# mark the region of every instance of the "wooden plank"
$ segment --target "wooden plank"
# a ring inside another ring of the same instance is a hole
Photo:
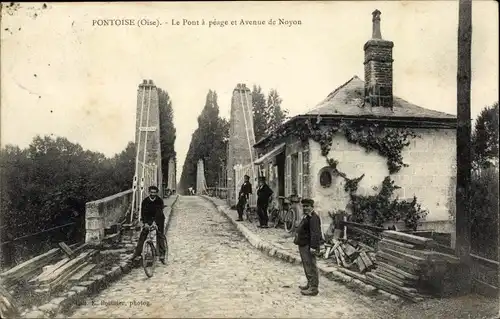
[[[371,260],[367,255],[365,252],[361,252],[359,255],[360,259],[361,257],[365,265],[369,268],[375,265],[373,263]]]
[[[374,239],[378,240],[382,239],[377,235],[367,230],[362,229],[357,227],[350,227],[350,229],[356,232],[361,233],[370,237]]]
[[[325,259],[328,259],[330,255],[330,253],[333,247],[329,246],[328,248],[327,246],[324,256]]]
[[[66,255],[71,259],[74,257],[74,253],[68,245],[63,242],[59,242],[58,244],[59,246]]]
[[[342,266],[342,261],[340,257],[340,255],[337,249],[336,248],[333,250],[336,261],[339,266]]]
[[[72,275],[79,271],[83,268],[89,263],[85,261],[84,262],[75,264],[75,266],[70,268],[63,272],[62,272],[53,280],[49,282],[46,282],[40,285],[40,288],[46,288],[50,290],[54,290],[56,289],[67,282]]]
[[[79,272],[75,273],[69,280],[71,282],[79,281],[86,275],[95,268],[96,264],[87,264],[86,266],[82,268]]]
[[[405,287],[405,283],[404,282],[388,273],[384,272],[381,270],[378,269],[370,273],[372,273],[386,280],[399,287]]]
[[[82,253],[77,257],[69,261],[62,266],[57,269],[56,269],[51,273],[44,277],[37,280],[41,283],[46,283],[55,280],[56,278],[69,271],[77,265],[81,264],[83,262],[88,258],[98,252],[94,250],[93,250],[86,252]]]
[[[350,268],[352,265],[352,263],[348,263],[345,258],[344,256],[346,256],[341,252],[339,252],[339,255],[342,262],[342,265],[347,268]],[[339,246],[337,250],[341,250],[342,248]]]
[[[436,243],[433,239],[427,238],[422,237],[409,234],[395,231],[385,231],[381,233],[383,237],[407,243],[413,244],[417,246],[428,248],[434,247]]]
[[[423,298],[418,294],[406,292],[406,291],[399,289],[399,287],[392,285],[385,280],[377,276],[372,276],[373,274],[372,273],[368,273],[366,277],[367,277],[367,281],[374,286],[380,288],[389,292],[397,295],[414,302],[418,302],[423,300]]]
[[[360,248],[367,251],[374,252],[376,249],[375,248],[360,242],[358,244]]]
[[[358,252],[357,251],[352,245],[348,244],[347,243],[344,247],[345,254],[349,257],[353,257],[354,254]]]
[[[53,265],[49,265],[45,267],[44,266],[44,270],[41,274],[34,278],[29,281],[30,283],[34,283],[38,281],[42,281],[51,274],[58,269],[68,262],[69,262],[70,258],[66,257]]]
[[[382,268],[392,273],[400,278],[404,278],[412,280],[417,281],[420,277],[410,273],[404,271],[386,263],[379,260],[377,268]]]
[[[380,243],[385,242],[390,243],[394,245],[400,246],[406,248],[413,249],[417,249],[419,248],[415,245],[407,243],[399,242],[401,241],[394,240],[387,238],[383,238],[383,239],[378,242]]]
[[[430,257],[433,253],[433,251],[423,250],[412,249],[404,247],[399,246],[389,242],[380,241],[378,244],[378,249],[391,249],[391,250],[406,254],[415,256],[426,259]]]
[[[383,278],[376,274],[372,272],[368,273],[367,272],[366,276],[380,280],[393,287],[407,293],[418,293],[418,291],[416,288],[412,288],[399,286],[393,283],[388,280]]]
[[[0,274],[0,277],[5,285],[8,286],[12,284],[19,279],[25,277],[41,268],[48,263],[60,256],[61,252],[60,248],[54,248],[43,254],[39,255],[24,262]]]
[[[386,279],[400,286],[410,287],[415,288],[416,286],[416,281],[403,278],[400,278],[396,276],[392,273],[383,268],[380,268],[380,267],[373,271],[373,272],[381,277]]]
[[[357,256],[359,257],[355,260],[358,266],[360,272],[363,273],[367,268],[367,267],[364,262],[362,257],[361,256]]]
[[[408,254],[403,253],[387,248],[383,248],[380,250],[384,252],[399,258],[415,264],[418,265],[422,265],[426,263],[427,261],[426,259]]]
[[[422,270],[420,266],[402,259],[386,253],[382,251],[378,251],[380,252],[377,252],[377,260],[381,259],[384,260],[388,261],[388,264],[393,265],[399,268],[401,267],[404,270],[414,274],[418,274]]]

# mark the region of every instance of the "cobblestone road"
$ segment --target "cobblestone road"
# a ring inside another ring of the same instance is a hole
[[[180,197],[175,207],[167,236],[170,250],[168,265],[158,265],[153,278],[147,279],[141,267],[135,269],[95,297],[86,301],[86,305],[79,308],[73,314],[73,318],[105,317],[109,318],[128,317],[208,317],[212,318],[231,317],[243,317],[278,318],[288,317],[327,318],[388,318],[391,310],[382,303],[358,294],[339,284],[320,278],[320,295],[313,297],[301,296],[297,285],[305,280],[301,266],[289,264],[264,255],[250,246],[229,222],[208,202],[198,197]]]

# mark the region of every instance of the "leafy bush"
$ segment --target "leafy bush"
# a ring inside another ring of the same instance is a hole
[[[2,219],[0,229],[2,243],[47,229],[74,222],[76,226],[28,237],[24,240],[15,242],[16,251],[21,251],[21,246],[26,246],[25,253],[34,252],[39,253],[45,245],[63,240],[70,243],[84,240],[85,203],[105,197],[131,188],[134,173],[135,155],[135,146],[130,142],[124,151],[112,158],[107,158],[102,154],[85,150],[78,144],[72,143],[65,138],[53,138],[36,136],[28,148],[22,149],[16,146],[8,145],[0,150],[0,206]],[[13,246],[1,245],[2,256],[10,257]]]
[[[471,204],[471,246],[472,251],[487,258],[498,260],[498,236],[499,224],[498,215],[499,175],[498,168],[489,168],[473,174],[472,177],[470,192]]]

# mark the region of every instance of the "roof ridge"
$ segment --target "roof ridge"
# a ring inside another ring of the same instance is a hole
[[[315,110],[321,107],[323,103],[324,103],[329,99],[333,97],[343,88],[348,84],[355,79],[359,79],[362,80],[356,75],[354,75],[354,76],[344,83],[336,88],[335,90],[328,94],[326,98],[317,104],[316,105],[314,108],[308,110],[307,113]]]

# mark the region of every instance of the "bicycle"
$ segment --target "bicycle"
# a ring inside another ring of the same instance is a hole
[[[249,203],[247,202],[244,209],[244,213],[243,211],[245,217],[248,222],[253,223],[255,215],[254,209],[251,208]]]
[[[284,217],[286,210],[287,212],[289,202],[288,201],[284,196],[279,196],[278,199],[279,200],[278,204],[274,203],[269,211],[270,221],[274,223],[274,228],[277,228],[284,223]]]
[[[143,245],[142,254],[142,265],[145,272],[148,277],[152,277],[153,276],[156,263],[157,259],[157,252],[156,247],[154,243],[156,238],[156,233],[158,230],[157,224],[153,222],[149,229],[148,235]],[[168,255],[168,243],[169,242],[165,241],[165,260]]]
[[[291,195],[289,198],[289,203],[286,207],[285,214],[284,212],[283,220],[285,228],[285,231],[289,233],[293,233],[297,227],[297,223],[298,211],[296,207],[300,201],[300,198],[296,195]]]

